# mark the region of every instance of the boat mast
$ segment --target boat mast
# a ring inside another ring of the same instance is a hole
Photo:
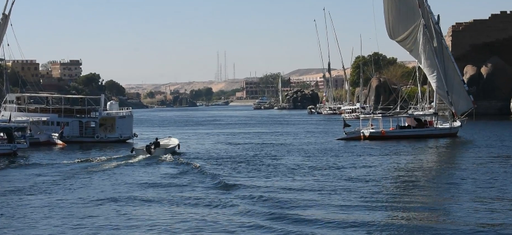
[[[361,59],[359,64],[360,66],[360,83],[359,100],[359,109],[361,113],[361,107],[363,103],[363,72],[362,61]],[[362,58],[362,37],[360,33],[360,55]]]
[[[314,20],[315,26],[317,38],[319,50],[320,56],[322,67],[322,78],[325,85],[326,79],[325,69],[324,65],[323,54],[322,52],[320,40],[317,25],[315,18]],[[325,99],[326,88],[324,85],[324,96],[323,98]]]
[[[5,36],[9,23],[9,21],[13,6],[15,2],[15,0],[12,2],[8,12],[6,12],[8,5],[8,4],[10,0],[6,0],[3,10],[0,22],[0,45],[4,44],[3,43],[3,40]],[[5,46],[2,47],[4,57],[3,61],[4,69],[4,91],[6,96],[10,91],[9,87],[10,87],[8,78],[7,74],[6,57],[5,50]]]
[[[347,106],[350,101],[350,92],[349,82],[344,64],[344,62],[341,49],[339,43],[337,35],[333,21],[329,10],[329,15],[335,36],[336,41],[337,45],[341,60],[342,66],[343,71],[344,75],[346,89],[347,91],[346,100]]]
[[[329,84],[328,95],[329,104],[334,104],[333,90],[333,86],[331,69],[330,52],[330,48],[328,32],[327,25],[326,14],[325,7],[323,8],[324,14],[324,18],[326,33],[328,59],[328,66],[327,71],[329,75],[329,79],[328,84]]]
[[[282,102],[282,73],[279,78],[279,84],[278,82],[279,92],[279,103],[281,106]]]
[[[421,83],[419,75],[419,67],[418,69],[419,65],[417,60],[416,59],[416,64],[415,69],[417,80],[418,84],[417,82],[418,88],[418,105],[423,105],[422,102],[421,85]]]

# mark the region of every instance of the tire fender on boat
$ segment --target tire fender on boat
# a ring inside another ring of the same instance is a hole
[[[15,144],[11,146],[11,149],[14,151],[16,151],[18,148],[16,144]]]
[[[98,134],[97,133],[94,137],[96,140],[100,139],[100,135]]]
[[[133,133],[133,137],[137,138],[138,136],[138,134],[137,133]]]
[[[119,139],[123,139],[123,135],[121,134],[119,134]]]
[[[180,144],[179,142],[177,146],[178,150],[180,149]]]

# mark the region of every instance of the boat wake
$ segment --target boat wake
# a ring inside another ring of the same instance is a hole
[[[122,165],[139,162],[151,156],[149,155],[139,155],[134,158],[130,159],[129,160],[112,162],[104,164],[101,167],[101,169],[109,169],[117,167]]]
[[[202,168],[200,164],[188,161],[180,157],[183,153],[175,153],[174,157],[172,154],[161,156],[159,160],[163,162],[172,162],[178,165],[190,166],[192,170],[205,176],[213,181],[213,187],[220,190],[225,191],[231,191],[240,188],[238,184],[229,183],[223,179],[221,176],[215,173],[208,172],[206,169]],[[186,171],[182,173],[190,172],[191,171]]]
[[[181,155],[181,153],[174,153],[174,157],[172,154],[163,155],[158,159],[162,162],[174,162],[181,165],[189,165],[193,168],[196,169],[200,169],[200,164],[192,162],[187,161],[180,157]]]
[[[123,157],[127,156],[125,155],[116,155],[118,156],[114,156],[106,157],[105,156],[99,157],[83,158],[79,158],[75,160],[71,161],[67,161],[61,162],[65,164],[82,163],[96,163],[108,161]]]

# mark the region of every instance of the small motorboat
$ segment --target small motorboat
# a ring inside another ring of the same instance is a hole
[[[136,155],[156,155],[160,156],[173,153],[180,149],[180,143],[178,139],[176,138],[168,137],[166,138],[160,139],[156,138],[155,141],[148,144],[144,146],[136,147],[132,147],[131,151],[130,152],[135,154]]]
[[[29,139],[31,147],[32,146],[52,145],[57,146],[67,146],[64,142],[60,140],[62,136],[59,136],[59,133],[45,133],[47,132],[39,133],[35,133],[30,132],[27,136]]]

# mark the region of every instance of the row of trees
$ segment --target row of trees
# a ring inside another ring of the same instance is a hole
[[[366,56],[360,55],[355,58],[351,66],[350,79],[349,79],[351,88],[358,88],[360,85],[360,78],[362,74],[363,87],[366,87],[374,76],[378,74],[388,79],[401,86],[405,86],[409,84],[416,73],[416,68],[407,66],[403,63],[397,61],[397,58],[393,57],[388,57],[380,52],[375,52]],[[418,67],[420,76],[422,78],[421,85],[427,85],[427,79],[420,67],[419,69]],[[361,68],[363,72],[361,73]]]
[[[115,96],[125,96],[126,92],[125,88],[120,84],[113,80],[104,81],[99,74],[95,73],[90,73],[81,76],[76,80],[72,83],[66,86],[66,88],[70,94],[85,95],[100,95],[104,93],[108,95]],[[37,89],[41,88],[41,84],[29,84],[23,76],[21,76],[19,72],[11,69],[7,73],[7,77],[9,81],[10,92],[15,93],[19,92],[23,92],[29,86],[36,86],[32,88]],[[3,87],[5,76],[4,72],[5,68],[2,63],[0,66],[0,85]],[[58,82],[63,82],[62,78],[56,78]]]
[[[84,95],[98,95],[105,94],[111,96],[125,96],[126,92],[125,88],[117,82],[113,80],[109,80],[105,82],[101,77],[100,74],[94,73],[88,73],[90,74],[83,75],[69,85],[68,86],[69,92],[73,94]]]
[[[189,91],[189,98],[195,101],[208,101],[206,102],[213,100],[214,94],[215,93],[211,87],[205,87],[201,89],[193,89]]]

